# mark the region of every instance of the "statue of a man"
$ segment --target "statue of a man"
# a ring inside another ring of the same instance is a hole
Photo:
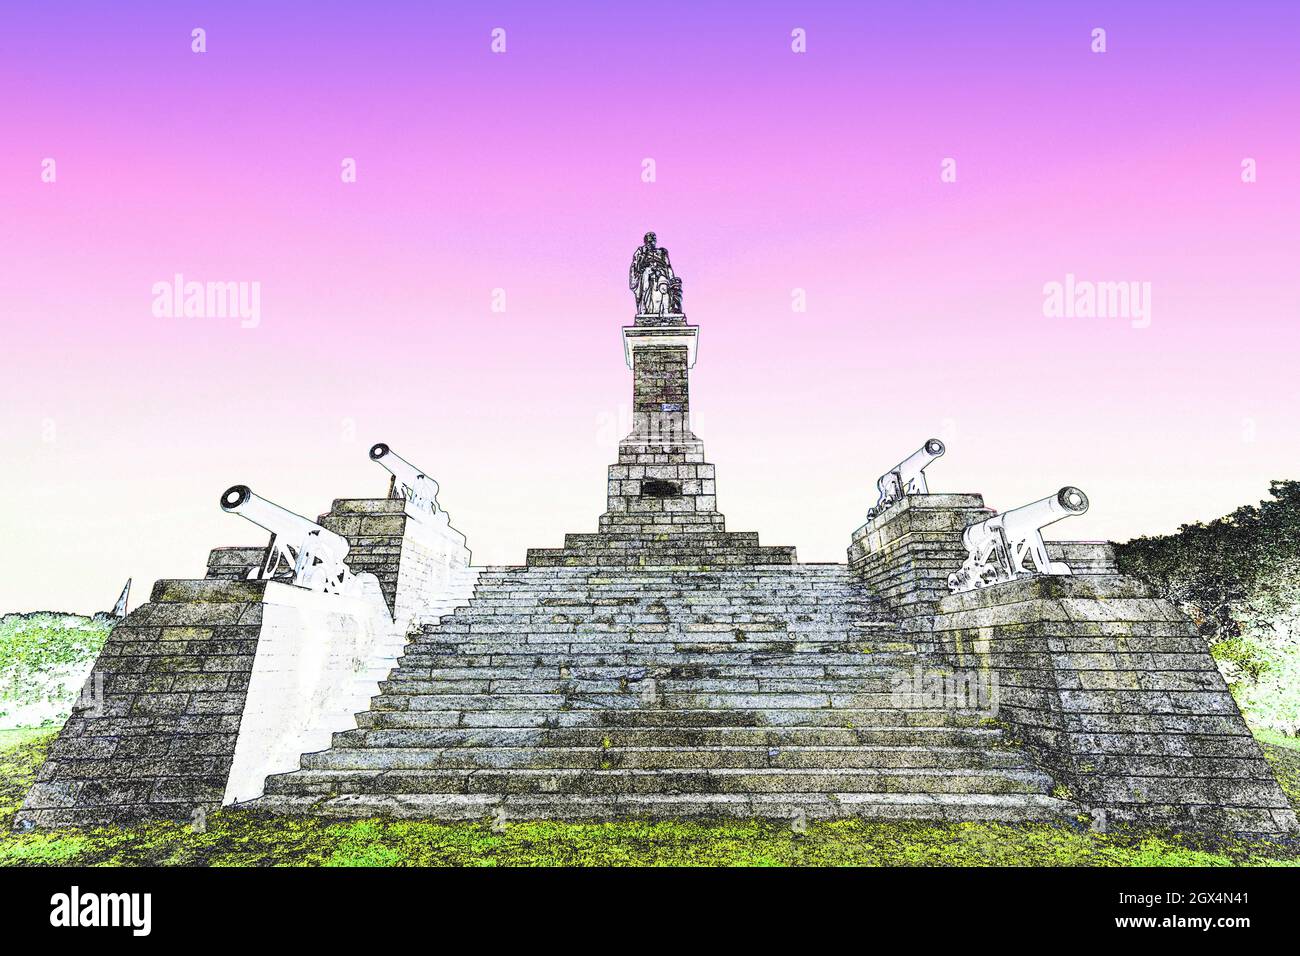
[[[680,282],[674,275],[666,249],[658,248],[656,233],[650,232],[644,235],[643,243],[634,253],[629,272],[629,287],[634,292],[638,314],[666,314],[680,308]]]

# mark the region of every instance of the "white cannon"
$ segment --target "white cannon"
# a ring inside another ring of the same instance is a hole
[[[437,515],[440,510],[437,500],[439,486],[437,482],[420,471],[407,461],[395,453],[385,443],[377,443],[369,451],[370,458],[386,469],[393,476],[395,488],[400,486],[401,493],[415,510],[428,516]]]
[[[877,504],[869,511],[868,517],[872,518],[882,513],[906,494],[928,494],[928,487],[924,473],[926,467],[946,452],[944,442],[932,437],[922,447],[879,478],[877,482],[879,497]]]
[[[1050,560],[1040,529],[1064,518],[1082,514],[1088,510],[1089,502],[1084,492],[1077,487],[1065,486],[1052,496],[1001,514],[997,514],[967,527],[962,538],[968,554],[960,570],[948,576],[951,592],[963,592],[1034,574],[1069,575],[1073,572],[1065,563]],[[1024,567],[1026,557],[1032,560],[1033,570]]]
[[[253,493],[246,485],[234,485],[221,495],[221,506],[224,511],[242,516],[272,534],[262,564],[250,572],[249,579],[271,579],[278,573],[282,562],[291,567],[294,585],[327,593],[353,593],[355,579],[344,561],[350,547],[346,539],[301,516],[287,510]]]

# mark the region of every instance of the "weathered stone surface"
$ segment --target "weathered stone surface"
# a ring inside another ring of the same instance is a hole
[[[1154,596],[1146,585],[1116,574],[1027,578],[944,598],[930,627],[934,648],[956,666],[994,673],[999,679],[999,719],[1082,804],[1112,823],[1134,822],[1231,831],[1282,832],[1296,829],[1296,819],[1194,627],[1167,600]],[[1079,648],[1077,634],[1107,634]]]
[[[896,701],[896,683],[918,660],[914,646],[900,637],[897,621],[840,566],[737,566],[712,572],[655,568],[495,568],[482,574],[473,603],[417,636],[354,731],[336,735],[331,750],[303,756],[302,771],[270,779],[260,806],[273,811],[348,815],[356,810],[463,820],[493,812],[603,819],[640,815],[696,817],[713,814],[1025,819],[1065,816],[1073,806],[1048,795],[1052,781],[973,715]]]
[[[696,330],[681,316],[637,316],[635,325],[624,329],[625,353],[633,374],[633,421],[631,433],[619,443],[618,460],[607,469],[607,511],[599,518],[597,534],[567,534],[564,547],[529,549],[526,563],[532,567],[660,567],[702,569],[795,563],[794,547],[760,547],[757,534],[726,532],[724,516],[718,511],[715,466],[705,461],[703,444],[690,429],[689,369],[693,361]]]
[[[431,518],[407,513],[407,501],[401,497],[370,499],[335,499],[330,512],[320,517],[319,524],[347,538],[351,549],[345,562],[354,573],[376,574],[390,612],[403,631],[434,620],[468,600],[477,574],[470,566],[472,556],[464,535],[452,527],[444,511]]]
[[[321,523],[350,539],[349,567],[354,573],[373,572],[386,590],[387,608],[375,591],[371,600],[310,592],[290,586],[287,580],[248,581],[247,574],[262,563],[265,547],[214,549],[205,580],[159,580],[149,600],[114,629],[88,680],[86,706],[78,707],[60,733],[16,822],[18,826],[55,826],[153,818],[180,818],[221,805],[228,782],[236,777],[237,797],[260,792],[261,773],[247,771],[268,753],[279,768],[277,747],[346,726],[398,654],[408,624],[447,613],[468,600],[476,578],[463,537],[444,521],[433,527],[406,514],[403,499],[340,499]],[[259,742],[239,733],[247,715]],[[250,681],[256,676],[261,687],[249,705]],[[314,649],[285,659],[285,647]],[[269,587],[279,597],[264,605]],[[372,657],[382,662],[374,675]]]
[[[261,627],[263,582],[210,579],[194,581],[158,581],[148,602],[115,626],[88,680],[82,698],[51,747],[49,755],[15,822],[17,827],[83,825],[149,818],[187,819],[195,810],[218,808],[232,759],[257,637]]]
[[[965,553],[961,539],[965,527],[992,514],[979,495],[926,494],[905,496],[854,532],[848,552],[849,567],[876,593],[905,618],[914,618],[932,613],[937,602],[948,594],[947,576],[961,566]]]

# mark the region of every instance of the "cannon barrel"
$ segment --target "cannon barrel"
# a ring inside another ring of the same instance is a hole
[[[929,493],[924,473],[925,468],[935,460],[944,455],[946,448],[943,442],[936,438],[930,438],[921,447],[878,478],[877,487],[881,497],[876,507],[880,508],[908,493],[922,494]]]
[[[920,472],[933,461],[944,454],[946,449],[942,441],[936,438],[926,440],[922,447],[901,462],[893,469],[905,478]]]
[[[427,507],[433,511],[437,510],[436,496],[439,490],[439,484],[396,453],[387,444],[380,442],[371,447],[369,457],[392,474],[398,484],[404,487],[408,498]]]
[[[241,516],[277,536],[281,541],[296,546],[310,536],[315,535],[314,549],[318,552],[327,551],[334,561],[341,562],[348,552],[350,547],[346,539],[308,519],[281,507],[257,495],[247,485],[234,485],[222,494],[220,503],[224,511]]]
[[[967,527],[963,534],[963,543],[972,551],[978,550],[979,545],[999,529],[1009,542],[1020,540],[1049,525],[1065,518],[1086,512],[1090,504],[1083,490],[1073,486],[1064,486],[1055,494],[1023,506],[995,515]]]
[[[1001,514],[1003,529],[1009,539],[1022,538],[1030,531],[1040,529],[1067,517],[1082,514],[1088,510],[1089,502],[1085,493],[1077,487],[1065,486],[1053,495]]]

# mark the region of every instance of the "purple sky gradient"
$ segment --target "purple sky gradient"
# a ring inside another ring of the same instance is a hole
[[[0,430],[0,538],[7,547],[0,610],[106,608],[124,579],[200,576],[210,546],[261,542],[259,531],[219,511],[217,495],[234,482],[312,517],[337,497],[381,494],[387,477],[364,453],[380,439],[433,474],[478,563],[519,563],[527,546],[558,546],[565,531],[594,531],[607,467],[629,422],[630,379],[618,329],[632,320],[626,266],[644,230],[655,229],[684,281],[686,313],[702,329],[692,399],[730,527],[798,548],[802,560],[838,560],[874,498],[874,477],[933,434],[950,443],[930,477],[935,490],[983,492],[993,508],[1013,507],[1074,482],[1092,496],[1092,512],[1055,528],[1060,536],[1120,539],[1218,515],[1265,495],[1269,479],[1300,475],[1296,358],[1300,341],[1300,69],[1297,4],[912,4],[481,4],[218,4],[6,4],[0,11],[0,303],[6,338]],[[180,272],[189,279],[260,282],[262,320],[155,318],[150,287]],[[1151,282],[1153,321],[1043,317],[1043,286],[1070,273],[1087,280]],[[489,52],[491,28],[507,29],[508,53]],[[1092,28],[1108,30],[1108,53],[1089,52]],[[208,53],[190,52],[192,27],[207,29]],[[808,53],[790,52],[792,28],[807,29]],[[358,182],[340,182],[342,158],[356,157]],[[1243,158],[1258,161],[1258,183],[1240,181]],[[939,181],[944,157],[957,160],[957,183]],[[657,182],[641,182],[642,158],[656,159]],[[57,160],[57,182],[40,181],[43,158]],[[492,289],[506,290],[507,312],[490,311]],[[793,288],[806,289],[807,313],[791,311]]]

